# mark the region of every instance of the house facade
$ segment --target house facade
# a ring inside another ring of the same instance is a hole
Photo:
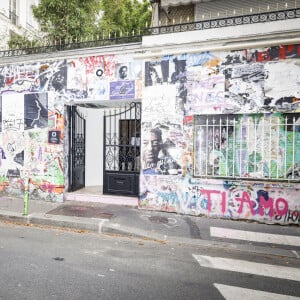
[[[15,57],[0,58],[1,90],[1,195],[22,195],[25,181],[29,180],[29,198],[63,202],[68,192],[89,185],[101,185],[104,194],[137,196],[140,209],[159,210],[191,215],[252,220],[268,223],[299,224],[300,212],[299,192],[300,184],[300,71],[299,4],[295,1],[272,3],[268,1],[251,2],[252,8],[244,1],[152,1],[153,11],[151,34],[145,35],[140,43],[64,51],[57,53]],[[180,16],[179,10],[186,12]]]
[[[0,35],[1,39],[0,44],[0,50],[4,50],[8,49],[8,42],[11,34],[17,34],[22,36],[26,36],[29,40],[41,36],[38,24],[34,18],[32,13],[31,6],[34,5],[38,5],[40,1],[38,0],[2,0],[0,4]]]

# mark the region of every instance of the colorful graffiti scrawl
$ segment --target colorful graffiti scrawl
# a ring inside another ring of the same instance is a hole
[[[63,149],[62,145],[58,145],[48,153],[48,111],[49,105],[47,93],[31,93],[27,94],[19,93],[6,93],[1,97],[2,117],[1,148],[0,174],[1,178],[0,188],[1,192],[11,195],[20,195],[24,189],[24,180],[30,179],[30,194],[32,199],[45,199],[53,201],[62,201],[62,195],[64,187],[63,164]],[[58,127],[55,122],[52,127],[64,130],[61,123]]]
[[[111,98],[110,91],[110,82],[133,80],[134,96],[129,98],[140,98],[142,93],[142,62],[132,62],[130,57],[125,55],[121,57],[113,55],[101,55],[67,60],[59,60],[39,62],[28,64],[0,66],[0,90],[2,95],[8,93],[15,92],[22,93],[45,92],[51,92],[59,98],[64,100],[65,102],[85,99],[94,100],[108,100]],[[126,76],[122,75],[123,79],[120,78],[120,68],[126,66]]]
[[[1,127],[0,140],[0,192],[23,195],[24,182],[29,176],[30,182],[30,188],[29,192],[32,199],[43,199],[51,201],[62,201],[64,191],[68,176],[65,164],[68,154],[63,152],[68,150],[65,127],[66,117],[65,105],[74,102],[84,100],[116,100],[141,98],[143,85],[142,68],[142,62],[134,61],[127,55],[118,56],[112,55],[100,55],[70,59],[49,60],[23,64],[15,64],[0,66],[0,123]]]
[[[187,180],[180,177],[153,175],[142,175],[141,182],[142,188],[139,203],[140,208],[143,208],[188,214],[199,216],[204,215],[215,217],[219,217],[237,219],[246,219],[267,222],[299,224],[300,203],[297,196],[300,191],[296,186],[282,187],[274,186],[271,184],[260,184],[252,182],[232,182],[224,181],[223,184],[214,180]]]
[[[165,56],[158,60],[145,62],[145,88],[143,93],[142,138],[144,142],[141,151],[143,170],[140,183],[140,208],[144,208],[171,211],[189,214],[256,220],[266,222],[299,224],[299,212],[300,204],[298,195],[300,186],[300,137],[299,133],[300,91],[299,69],[300,45],[283,45],[269,48],[222,52],[207,52],[191,54]],[[162,172],[158,167],[160,154],[154,154],[165,144],[161,128],[155,124],[176,124],[181,131],[180,142],[174,147],[177,152],[176,160],[180,166],[177,172]]]

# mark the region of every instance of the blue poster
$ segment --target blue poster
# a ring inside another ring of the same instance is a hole
[[[133,80],[126,80],[122,81],[116,81],[110,82],[110,99],[113,100],[132,99],[136,98],[135,97],[135,81]]]

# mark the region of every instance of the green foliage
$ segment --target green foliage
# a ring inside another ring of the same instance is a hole
[[[22,36],[18,34],[12,32],[10,36],[10,39],[8,43],[10,49],[14,49],[29,48],[35,47],[38,45],[38,41],[37,40],[33,41],[30,41],[26,36]]]
[[[136,0],[101,0],[101,6],[103,13],[102,18],[100,22],[100,30],[107,32],[113,32],[127,34],[131,35],[133,33],[138,34],[140,30],[145,28],[147,24],[150,24],[151,20],[150,2],[146,0],[143,0],[143,2]]]
[[[39,5],[32,5],[33,14],[39,24],[44,37],[38,40],[30,41],[25,37],[15,34],[11,35],[9,43],[9,48],[28,48],[42,44],[58,44],[75,42],[79,41],[94,40],[97,38],[102,38],[103,34],[107,37],[109,33],[113,36],[114,34],[118,36],[131,35],[138,35],[140,31],[145,28],[147,24],[150,24],[151,16],[150,2],[146,0],[141,1],[137,0],[41,0]]]
[[[93,34],[96,20],[97,20],[97,16],[100,9],[100,4],[99,0],[42,0],[38,6],[33,6],[33,14],[40,25],[42,32],[44,32],[48,40],[52,42],[52,43],[73,42],[77,40],[88,39]]]

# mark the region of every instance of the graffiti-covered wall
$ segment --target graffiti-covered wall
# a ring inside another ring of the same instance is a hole
[[[176,212],[197,215],[256,220],[264,222],[292,223],[299,224],[300,214],[300,68],[300,45],[284,45],[262,49],[250,49],[241,51],[213,52],[164,56],[159,60],[145,62],[145,88],[143,92],[142,137],[142,168],[139,207],[143,208]]]
[[[68,184],[68,136],[66,112],[66,105],[82,100],[88,100],[92,102],[96,100],[105,100],[109,101],[141,98],[142,92],[142,63],[133,61],[128,55],[117,56],[113,55],[100,55],[48,61],[44,61],[22,64],[4,65],[0,66],[0,121],[1,126],[0,137],[0,190],[2,194],[15,195],[22,195],[24,190],[24,180],[30,179],[29,192],[31,199],[43,199],[53,201],[63,201],[63,194]]]

